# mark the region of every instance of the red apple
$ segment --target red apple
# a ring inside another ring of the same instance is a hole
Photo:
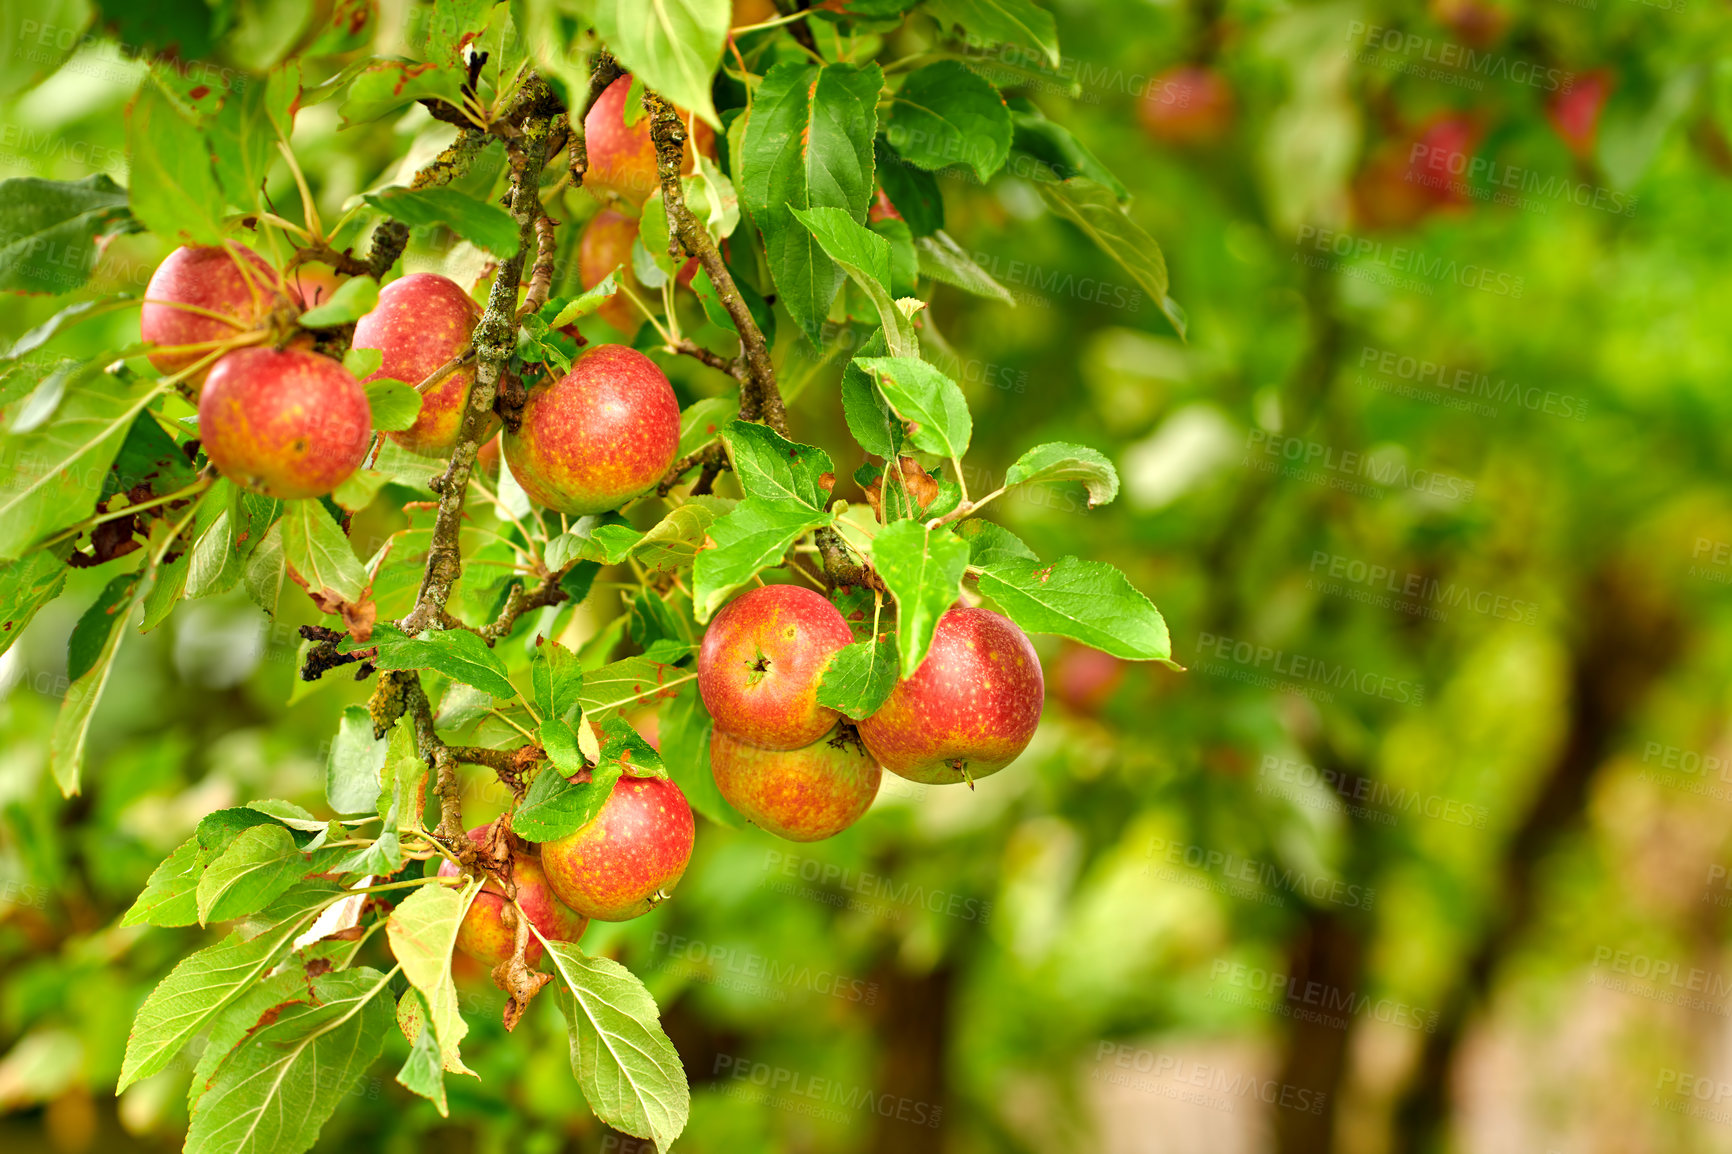
[[[666,778],[622,776],[594,820],[565,837],[541,845],[541,865],[556,895],[570,908],[591,919],[621,922],[642,915],[663,899],[684,873],[694,844],[695,826],[691,810],[679,787]]]
[[[640,230],[637,221],[610,208],[604,208],[585,227],[579,242],[579,274],[582,287],[588,289],[598,283],[612,270],[619,268],[618,281],[628,286],[642,298],[645,294],[633,271],[632,248]],[[623,291],[597,309],[598,316],[627,337],[634,335],[644,318]]]
[[[985,609],[954,606],[939,620],[928,655],[912,677],[899,681],[882,707],[858,726],[868,751],[887,770],[914,781],[935,784],[977,779],[997,772],[1017,757],[1031,740],[1041,714],[1045,686],[1038,658],[1025,633],[1009,619]]]
[[[879,787],[882,773],[853,733],[840,727],[811,745],[796,750],[770,750],[738,740],[718,727],[712,731],[710,750],[712,771],[719,791],[735,809],[758,827],[790,841],[809,842],[831,837],[853,824],[870,807]]]
[[[227,339],[262,327],[280,297],[278,276],[260,256],[244,245],[235,244],[233,254],[221,247],[180,247],[170,254],[154,272],[147,287],[140,322],[142,340],[166,347],[200,344]],[[212,350],[195,350],[150,353],[149,360],[164,374],[176,373],[192,365]],[[196,385],[208,375],[209,368],[186,379]]]
[[[616,79],[596,100],[584,120],[589,165],[583,187],[599,196],[613,195],[633,205],[640,205],[661,185],[647,110],[630,127],[625,124],[624,113],[632,78],[628,75]],[[704,121],[688,118],[682,109],[681,116],[693,126],[685,147],[682,173],[688,175],[695,171],[694,146],[708,157],[715,157],[714,133]]]
[[[1351,185],[1355,219],[1368,228],[1407,228],[1436,212],[1469,204],[1472,198],[1467,173],[1481,129],[1470,118],[1457,114],[1444,114],[1385,144],[1375,152]]]
[[[490,967],[505,963],[514,953],[517,912],[496,880],[489,878],[476,896],[457,932],[456,944],[465,954]],[[540,933],[550,940],[576,942],[587,928],[587,919],[565,906],[556,898],[536,857],[526,853],[513,854],[512,877],[517,889],[517,902]],[[532,932],[528,938],[524,959],[530,967],[537,966],[544,952],[541,943]],[[437,874],[442,877],[457,876],[462,870],[450,860],[441,863]],[[469,838],[478,844],[485,841],[491,828],[486,825],[469,830]]]
[[[1181,65],[1157,75],[1150,83],[1139,106],[1139,114],[1145,130],[1157,141],[1176,146],[1201,146],[1219,141],[1230,128],[1234,113],[1233,93],[1226,80],[1217,71],[1198,65]]]
[[[199,436],[210,459],[227,478],[246,489],[282,500],[326,496],[362,464],[370,442],[371,416],[365,392],[353,375],[331,358],[304,350],[249,347],[228,353],[214,364],[199,398]]]
[[[1489,3],[1484,0],[1431,0],[1430,8],[1433,18],[1450,29],[1463,41],[1477,48],[1486,48],[1501,38],[1510,21],[1511,11],[1498,3]]]
[[[402,277],[381,289],[377,306],[357,322],[352,347],[382,351],[381,366],[367,381],[388,377],[415,386],[447,363],[470,342],[480,310],[456,282],[437,274],[417,273]],[[421,411],[411,428],[386,434],[410,451],[424,456],[444,456],[454,447],[475,371],[473,365],[454,370],[424,394]]]
[[[730,30],[756,25],[777,19],[780,14],[772,0],[733,0]]]
[[[319,262],[307,262],[297,266],[285,275],[291,291],[307,310],[330,301],[336,290],[350,279],[347,275],[341,274],[330,266]]]
[[[480,446],[478,451],[476,465],[487,478],[494,478],[498,476],[501,458],[500,434],[496,434]]]
[[[504,459],[529,498],[546,507],[572,516],[608,511],[656,486],[675,459],[678,445],[680,418],[677,400],[665,375],[646,355],[621,345],[598,345],[582,354],[564,378],[532,389],[524,407],[519,432],[504,434]]]
[[[1102,651],[1068,642],[1061,651],[1054,670],[1054,685],[1057,697],[1075,712],[1089,716],[1097,715],[1111,698],[1123,679],[1126,662]]]
[[[1585,159],[1592,155],[1596,144],[1599,119],[1613,86],[1611,75],[1602,69],[1579,76],[1568,90],[1557,94],[1548,102],[1547,115],[1555,131],[1576,156]]]
[[[817,703],[818,682],[836,651],[853,642],[852,631],[838,609],[821,594],[803,586],[778,584],[749,589],[722,608],[711,621],[702,640],[697,664],[699,692],[718,730],[769,750],[797,750],[815,743],[835,726],[841,715]]]

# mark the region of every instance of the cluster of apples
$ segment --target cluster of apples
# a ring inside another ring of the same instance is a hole
[[[251,491],[282,499],[325,497],[363,464],[373,431],[365,383],[388,378],[418,386],[468,345],[481,310],[459,284],[436,274],[414,273],[384,286],[375,308],[357,321],[352,345],[382,353],[380,368],[361,382],[338,361],[313,350],[311,337],[290,327],[281,348],[257,343],[226,352],[204,370],[187,374],[186,382],[199,389],[199,431],[207,456],[225,476]],[[602,345],[589,349],[562,378],[531,390],[519,431],[503,435],[504,458],[528,496],[549,509],[572,515],[602,513],[654,487],[675,459],[679,433],[679,405],[667,378],[648,356],[621,345]],[[153,274],[141,318],[142,337],[160,347],[150,358],[165,373],[185,372],[218,343],[258,331],[264,340],[274,312],[299,312],[299,294],[251,250],[238,246],[179,248]],[[411,452],[431,457],[447,456],[455,445],[475,370],[471,362],[428,386],[413,426],[387,434]]]
[[[784,839],[806,842],[829,838],[855,823],[873,804],[885,769],[913,781],[934,784],[966,782],[1002,770],[1027,747],[1041,715],[1045,684],[1037,655],[1025,634],[1009,619],[985,609],[955,605],[939,620],[928,655],[913,676],[899,680],[884,704],[856,727],[817,700],[820,683],[838,651],[855,640],[847,620],[827,598],[803,586],[767,584],[736,597],[710,622],[698,654],[698,688],[713,721],[710,754],[714,782],[727,801],[753,824]],[[574,942],[591,920],[623,921],[646,913],[680,880],[695,842],[693,814],[678,785],[664,778],[622,776],[595,818],[572,834],[513,855],[519,905],[544,937]],[[475,959],[496,967],[512,955],[517,915],[495,882],[488,881],[460,928],[457,945]],[[542,952],[533,939],[525,958],[533,966]],[[481,843],[491,830],[481,826],[469,835]],[[440,873],[455,877],[459,867],[446,862]]]

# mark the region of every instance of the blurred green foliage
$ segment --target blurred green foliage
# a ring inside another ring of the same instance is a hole
[[[648,981],[694,1085],[686,1150],[1712,1150],[1726,1138],[1689,1079],[1726,1084],[1727,862],[1732,504],[1725,485],[1732,298],[1732,73],[1723,5],[1540,2],[1503,11],[1482,72],[1444,64],[1460,5],[1060,2],[1061,66],[985,47],[957,55],[1064,124],[1136,194],[1133,218],[1161,243],[1190,332],[1182,343],[1152,302],[1017,175],[942,179],[947,229],[1019,299],[1015,308],[940,288],[931,312],[975,411],[975,459],[998,473],[1040,440],[1093,444],[1119,463],[1124,494],[1092,512],[1073,494],[1010,496],[994,517],[1042,549],[1111,560],[1159,603],[1187,672],[1114,664],[1041,639],[1050,697],[1040,733],[1022,760],[970,791],[887,782],[875,813],[834,841],[803,847],[705,822],[679,899],[636,923],[592,927],[584,947],[618,956]],[[93,731],[84,794],[63,800],[45,768],[71,627],[108,577],[79,571],[0,663],[0,1130],[10,1150],[175,1148],[187,1119],[181,1066],[111,1098],[132,1010],[185,946],[186,931],[117,928],[151,868],[211,809],[261,796],[317,802],[328,736],[366,690],[334,675],[309,688],[295,682],[299,603],[273,626],[240,594],[180,605],[164,626],[125,645]],[[472,968],[469,1058],[482,1080],[452,1079],[449,1121],[375,1071],[326,1130],[320,1149],[633,1150],[599,1130],[569,1074],[560,1019],[544,998],[510,1038],[498,1026],[503,997]],[[138,44],[123,5],[6,5],[2,174],[125,179],[122,111],[143,68],[106,38],[83,41],[45,83],[25,88],[97,19]],[[1355,175],[1449,114],[1473,123],[1468,194],[1401,227],[1371,229]],[[334,102],[301,113],[294,144],[323,210],[426,160],[426,113],[341,132]],[[1233,90],[1231,125],[1212,145],[1154,142],[1139,115],[1155,75],[1185,60],[1208,61]],[[1510,64],[1611,77],[1594,145],[1577,156],[1547,118],[1556,93]],[[801,440],[845,445],[835,362],[785,375]],[[291,4],[221,4],[230,41],[183,47],[244,69]],[[86,294],[141,290],[164,245],[133,235],[110,242]],[[133,339],[137,316],[120,312],[86,326],[68,346],[89,353]],[[6,333],[20,334],[67,302],[33,296],[0,302]],[[1269,990],[1274,975],[1348,994],[1346,1008]],[[668,362],[683,403],[717,390],[713,373]],[[483,821],[500,805],[477,771],[467,813]],[[894,55],[933,48],[931,23],[899,32]],[[387,3],[375,49],[388,50],[406,7]],[[280,164],[270,195],[294,199]]]

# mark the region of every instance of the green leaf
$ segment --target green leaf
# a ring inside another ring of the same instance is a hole
[[[823,675],[817,695],[817,703],[837,710],[853,720],[859,721],[876,712],[894,688],[898,677],[899,654],[894,640],[869,640],[852,643],[837,651]]]
[[[285,563],[307,586],[310,593],[354,604],[363,600],[369,579],[351,544],[322,502],[318,499],[287,500],[280,523]]]
[[[1088,494],[1088,504],[1091,508],[1112,502],[1119,490],[1119,478],[1111,461],[1098,451],[1086,446],[1055,442],[1037,446],[1023,454],[1007,472],[1005,484],[1081,480]]]
[[[720,826],[737,829],[746,823],[721,794],[716,784],[710,762],[711,717],[703,706],[695,685],[689,684],[681,688],[677,698],[659,709],[659,735],[661,755],[670,777],[679,787],[694,811]]]
[[[314,894],[336,897],[340,891],[327,886],[287,895],[272,908],[288,914],[265,931],[249,935],[238,929],[216,944],[196,952],[183,959],[154,989],[137,1012],[127,1046],[116,1092],[165,1068],[190,1038],[208,1025],[216,1015],[270,968],[290,942],[311,922],[329,898],[321,897],[317,905],[305,899]]]
[[[844,368],[841,386],[844,415],[850,432],[866,452],[890,460],[901,455],[904,436],[903,424],[895,415],[870,374],[851,360]],[[882,329],[873,332],[859,347],[857,356],[865,358],[882,357],[888,350]]]
[[[1047,119],[1038,107],[1026,99],[1018,97],[1006,102],[1011,111],[1014,148],[1051,169],[1054,179],[1063,180],[1075,176],[1082,176],[1108,187],[1121,202],[1129,199],[1129,190],[1104,164],[1065,127]]]
[[[429,669],[488,692],[497,698],[513,698],[516,692],[508,677],[506,667],[497,653],[479,636],[465,629],[451,629],[431,632],[420,638],[408,638],[394,624],[382,623],[375,628],[372,640],[380,650],[373,663],[380,669]]]
[[[281,587],[287,570],[283,544],[282,521],[271,524],[247,560],[244,572],[244,582],[248,595],[269,614],[275,615],[280,596]]]
[[[442,1117],[448,1117],[449,1110],[443,1078],[443,1059],[439,1044],[432,1029],[425,1021],[426,1012],[420,991],[409,989],[399,1003],[398,1022],[401,1027],[407,1017],[415,1016],[414,1040],[409,1054],[396,1076],[396,1081],[412,1092],[431,1101]],[[405,1010],[404,1006],[414,1006],[412,1013]]]
[[[382,487],[392,479],[383,471],[372,469],[358,469],[341,482],[331,495],[331,499],[344,509],[352,513],[357,513],[369,507]]]
[[[945,27],[956,26],[966,31],[972,40],[989,44],[1000,43],[1030,48],[1044,55],[1052,66],[1059,67],[1061,59],[1054,17],[1029,0],[928,0],[926,10]]]
[[[913,71],[893,98],[885,136],[903,159],[932,172],[957,164],[968,164],[983,183],[1005,163],[1013,134],[1010,114],[996,88],[957,60],[942,60]]]
[[[732,396],[705,398],[695,402],[682,411],[679,442],[675,459],[685,457],[719,438],[738,412],[738,397]]]
[[[518,225],[504,209],[450,188],[433,187],[415,191],[402,188],[387,188],[378,193],[364,194],[362,200],[395,219],[413,227],[443,225],[503,260],[515,256],[520,246]]]
[[[391,378],[378,378],[364,384],[370,411],[372,427],[379,431],[402,431],[412,426],[419,415],[424,398],[413,386]]]
[[[830,490],[822,482],[823,474],[833,474],[834,465],[828,455],[818,448],[789,441],[764,425],[735,419],[724,435],[733,459],[737,478],[747,496],[775,503],[791,503],[820,511],[828,501]]]
[[[305,967],[288,963],[256,984],[224,1010],[212,1023],[189,1085],[187,1097],[189,1111],[196,1106],[219,1066],[259,1023],[266,1013],[291,1003],[308,1001],[310,990]]]
[[[427,1020],[438,1040],[443,1068],[456,1073],[475,1074],[461,1060],[458,1046],[468,1031],[450,968],[458,930],[482,884],[473,878],[461,888],[434,882],[418,887],[394,909],[385,924],[391,950],[409,981],[425,998],[429,1011]]]
[[[543,718],[563,718],[578,700],[581,693],[584,674],[577,655],[549,637],[538,644],[531,667],[534,703]]]
[[[544,940],[547,953],[564,985],[559,1000],[571,1026],[571,1058],[573,1070],[590,1108],[605,1124],[634,1136],[652,1139],[660,1150],[668,1150],[687,1124],[690,1106],[689,1091],[678,1053],[661,1028],[654,1000],[633,973],[608,958],[584,956],[574,945]]]
[[[965,397],[955,382],[928,363],[908,357],[859,357],[853,362],[874,376],[886,399],[899,416],[916,425],[909,438],[917,448],[955,460],[963,457],[971,440],[972,422]]]
[[[692,566],[704,545],[716,516],[712,509],[698,504],[686,504],[671,510],[662,520],[645,532],[633,548],[632,553],[648,572],[658,574],[670,574]]]
[[[379,298],[379,284],[369,276],[354,276],[344,281],[324,303],[302,313],[297,319],[299,324],[308,328],[332,328],[355,322],[375,307]]]
[[[343,126],[348,127],[378,119],[418,100],[429,98],[440,99],[456,108],[462,107],[463,98],[461,88],[464,78],[454,70],[429,62],[418,63],[404,60],[380,60],[363,67],[349,83],[346,98],[340,107]]]
[[[672,699],[680,686],[696,678],[696,672],[640,656],[626,658],[586,673],[579,700],[586,724],[592,722],[601,724],[617,712],[642,702]]]
[[[731,594],[765,568],[778,564],[791,546],[804,533],[831,522],[829,513],[790,503],[774,503],[758,498],[747,498],[711,525],[709,535],[717,547],[699,552],[694,563],[693,610],[699,623],[707,623],[711,615]]]
[[[913,676],[925,658],[939,619],[959,598],[960,583],[968,563],[969,546],[944,527],[928,531],[919,521],[907,520],[890,523],[871,541],[872,565],[897,603],[897,645],[903,677]]]
[[[140,577],[132,587],[131,599],[123,606],[113,610],[108,622],[108,632],[87,669],[73,681],[61,703],[50,739],[50,764],[57,784],[66,797],[79,792],[84,749],[94,712],[106,686],[120,642],[126,632],[124,626],[131,618],[152,581]]]
[[[98,241],[129,230],[133,224],[125,191],[106,175],[98,174],[73,183],[29,177],[0,182],[0,291],[62,294],[77,288],[85,282],[100,256]],[[46,340],[26,333],[8,355],[15,357]]]
[[[886,196],[917,238],[931,235],[944,226],[944,207],[942,193],[934,175],[907,162],[891,148],[888,140],[881,133],[875,140],[876,176]]]
[[[15,563],[0,568],[0,656],[7,651],[42,607],[59,596],[64,587],[68,570],[62,550],[34,552]]]
[[[798,222],[810,230],[822,249],[862,290],[872,302],[879,315],[887,346],[894,356],[918,357],[918,341],[910,316],[901,310],[889,290],[891,272],[889,243],[837,210],[819,208],[795,213]]]
[[[955,526],[957,535],[967,542],[970,548],[970,565],[977,567],[989,567],[1002,561],[1020,559],[1038,560],[1037,554],[1013,533],[993,523],[976,518],[963,521]]]
[[[987,299],[997,300],[1013,307],[1017,304],[1016,297],[968,255],[947,232],[940,230],[932,235],[916,239],[915,248],[920,274]]]
[[[790,212],[821,206],[842,210],[855,223],[863,221],[874,190],[873,142],[877,126],[876,105],[884,77],[877,65],[832,64],[821,66],[786,61],[771,67],[757,87],[746,121],[741,154],[734,160],[741,199],[762,232],[769,270],[781,300],[808,337],[817,344],[822,322],[844,279],[815,237],[795,222]]]
[[[599,762],[593,770],[591,780],[585,783],[572,783],[554,764],[542,769],[531,784],[524,801],[513,819],[512,830],[526,841],[545,842],[569,835],[593,820],[609,798],[622,771],[620,762]]]
[[[576,298],[563,303],[547,321],[549,328],[559,329],[593,313],[618,293],[619,285],[615,275],[620,271],[616,268]],[[545,315],[550,310],[547,306],[541,312]]]
[[[731,6],[728,0],[656,0],[655,4],[635,0],[596,0],[590,12],[597,34],[635,79],[683,109],[688,109],[716,128],[722,128],[711,100],[712,79],[718,67],[730,24]]]
[[[263,201],[264,186],[276,155],[277,131],[267,110],[267,84],[253,82],[244,84],[224,95],[222,106],[204,125],[214,160],[216,178],[229,204],[246,212],[253,212],[268,207]]]
[[[299,1154],[313,1146],[322,1127],[379,1054],[394,1018],[387,976],[365,967],[327,973],[311,979],[313,1001],[289,1003],[270,1021],[249,1034],[223,1062],[193,1111],[185,1147],[200,1154]]]
[[[200,925],[252,914],[273,901],[290,887],[303,872],[306,862],[287,828],[273,823],[259,825],[243,831],[203,872],[196,889],[197,911]]]
[[[145,924],[169,927],[192,925],[198,921],[196,889],[205,864],[202,848],[195,837],[187,840],[153,870],[143,890],[121,921],[122,927]]]
[[[213,245],[221,242],[224,199],[212,167],[210,149],[203,134],[178,111],[172,99],[152,76],[142,84],[128,115],[127,154],[131,162],[130,193],[132,211],[153,233],[185,243]]]
[[[333,811],[344,815],[365,813],[374,810],[381,790],[380,771],[384,767],[388,744],[387,738],[375,738],[372,718],[364,707],[352,704],[344,709],[336,736],[331,745],[326,767],[326,797]]]
[[[133,421],[157,395],[156,390],[138,390],[101,371],[80,371],[67,382],[62,400],[50,419],[25,435],[0,438],[0,455],[10,476],[4,494],[0,496],[0,560],[15,559],[43,538],[68,527],[90,515],[116,455]]]
[[[1111,190],[1080,175],[1061,182],[1037,182],[1036,187],[1050,209],[1074,224],[1104,252],[1118,262],[1159,306],[1181,338],[1185,335],[1184,313],[1168,295],[1168,274],[1160,246],[1127,215]]]
[[[108,583],[76,623],[68,639],[66,676],[72,681],[80,679],[98,660],[110,636],[122,622],[118,615],[131,605],[131,595],[142,574],[130,573],[116,576]]]
[[[1123,659],[1170,661],[1171,647],[1167,626],[1158,610],[1119,570],[1108,564],[1065,557],[1047,565],[1034,560],[1006,560],[995,563],[980,574],[979,591],[994,600],[1006,615],[1027,632],[1059,634]]]

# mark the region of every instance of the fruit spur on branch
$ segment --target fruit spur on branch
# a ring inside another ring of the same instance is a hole
[[[0,504],[0,557],[35,575],[30,613],[59,593],[65,567],[120,562],[53,739],[51,769],[65,793],[78,791],[92,715],[137,610],[152,629],[182,600],[242,589],[268,613],[322,613],[301,631],[298,693],[321,691],[345,671],[366,688],[330,738],[324,815],[278,800],[216,810],[152,876],[125,924],[200,926],[246,918],[244,931],[187,955],[137,1011],[119,1088],[165,1070],[199,1031],[227,1040],[200,1061],[187,1147],[200,1150],[253,1110],[259,1065],[284,1060],[283,1086],[318,1081],[320,1061],[376,1057],[392,1017],[415,1049],[397,1080],[446,1110],[444,1074],[467,1074],[453,955],[475,959],[504,993],[508,1029],[550,981],[572,1027],[574,1072],[599,1118],[666,1148],[687,1121],[686,1076],[644,985],[615,958],[580,948],[591,926],[648,916],[677,895],[702,825],[730,826],[802,843],[837,836],[871,811],[885,771],[924,785],[967,785],[1007,769],[1034,738],[1045,692],[1036,633],[1132,660],[1172,663],[1166,624],[1147,597],[1105,562],[1050,556],[984,516],[1009,491],[1080,484],[1091,507],[1115,499],[1119,477],[1102,452],[1068,442],[1029,446],[987,491],[969,491],[972,420],[964,390],[928,357],[945,349],[925,308],[939,290],[1013,299],[949,234],[934,172],[964,154],[984,183],[1016,152],[1051,168],[1050,192],[1077,212],[1120,217],[1100,241],[1137,276],[1179,328],[1155,243],[1122,213],[1104,168],[1062,129],[952,58],[897,70],[814,55],[805,16],[716,23],[699,83],[667,33],[642,13],[519,31],[505,6],[437,4],[417,62],[364,57],[315,86],[299,61],[213,111],[151,72],[129,110],[135,168],[130,190],[80,186],[108,229],[150,232],[167,250],[143,297],[75,306],[14,346],[30,349],[100,313],[140,306],[138,343],[68,373],[61,408],[19,451],[49,454]],[[336,98],[346,132],[420,105],[442,136],[327,223],[290,143],[305,107]],[[828,449],[798,440],[780,376],[802,365],[800,411],[841,413],[851,440]],[[260,1148],[305,1150],[338,1102],[315,1093],[312,1109],[281,1112]],[[304,1012],[266,1013],[288,977],[312,992]],[[298,220],[264,191],[273,165],[300,195]],[[726,42],[751,85],[711,84]],[[977,126],[963,153],[941,132],[957,118]],[[490,811],[479,825],[464,815],[480,791]]]

